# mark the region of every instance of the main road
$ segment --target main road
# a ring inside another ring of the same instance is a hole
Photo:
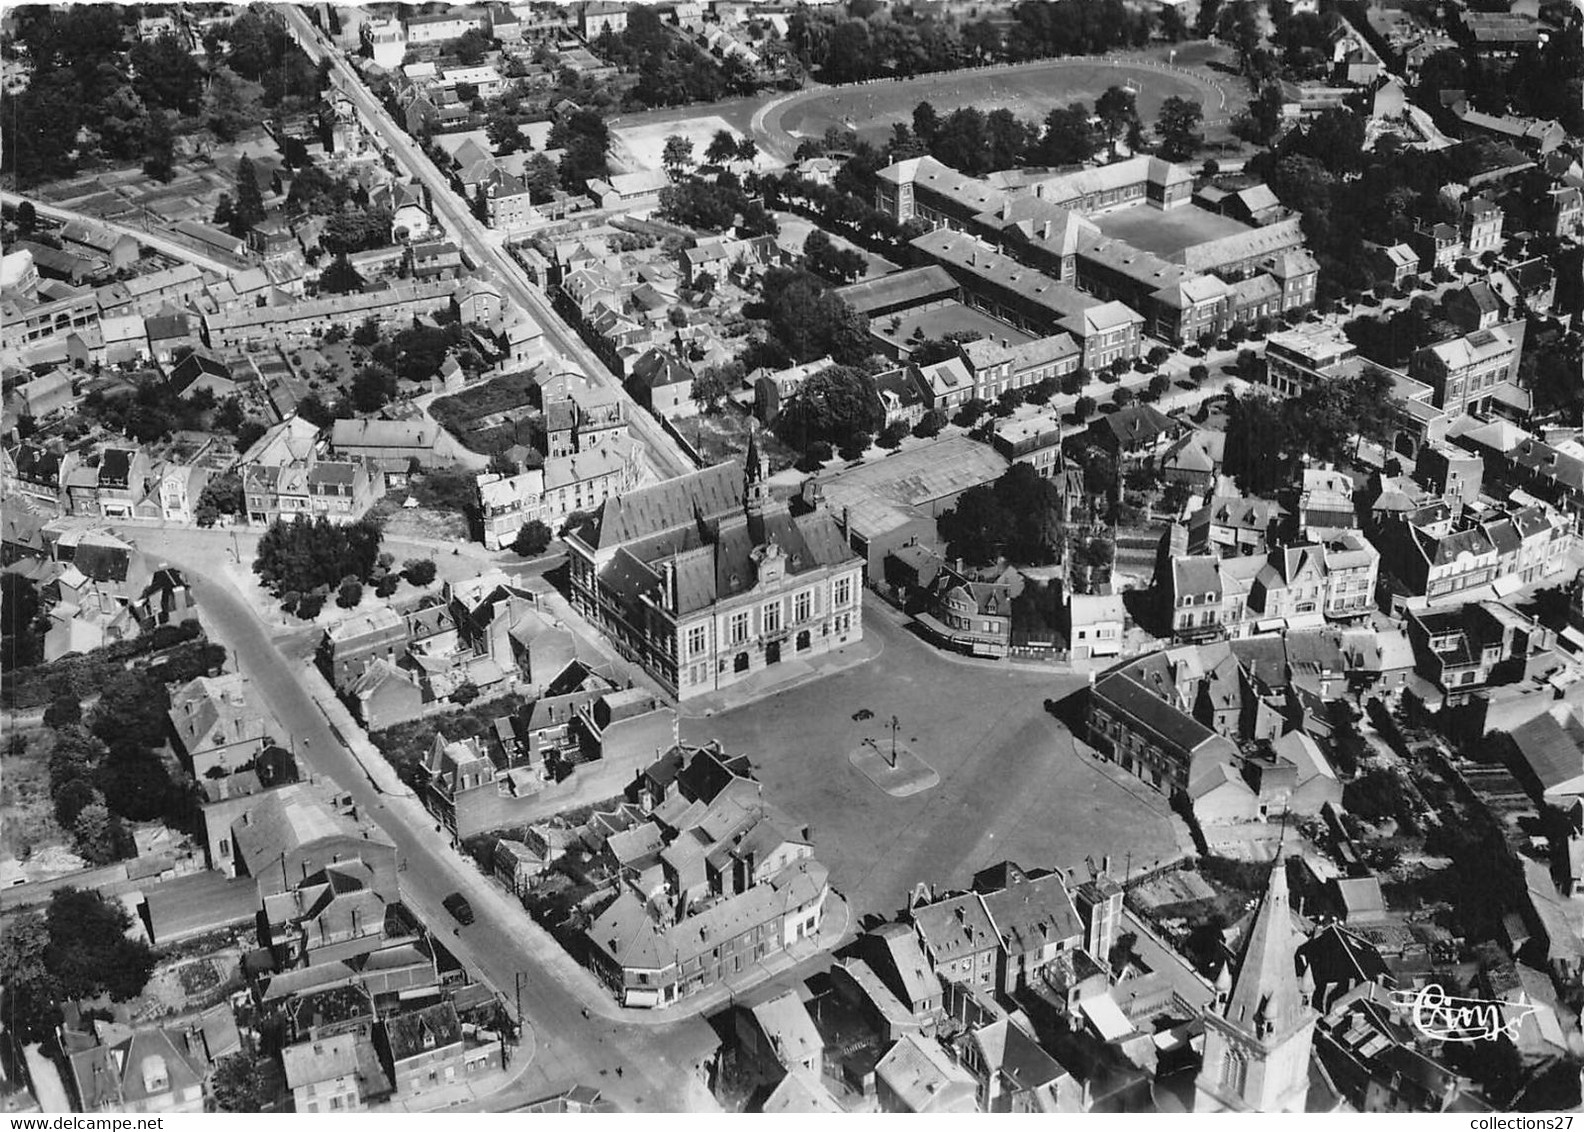
[[[590,979],[550,937],[536,927],[455,850],[413,799],[385,794],[372,783],[350,751],[338,740],[303,683],[305,672],[282,654],[253,611],[215,568],[213,550],[197,539],[171,538],[157,552],[187,574],[210,632],[226,647],[311,771],[327,777],[394,841],[401,862],[400,885],[404,902],[487,984],[520,1009],[533,1037],[533,1061],[512,1091],[542,1095],[578,1083],[594,1085],[626,1111],[696,1111],[712,1103],[694,1068],[718,1044],[708,1024],[698,1017],[666,1022],[650,1017],[622,1018],[613,1002],[590,998]],[[460,928],[442,907],[442,899],[456,891],[468,893],[477,913],[475,923]]]
[[[694,464],[660,425],[627,394],[621,383],[552,308],[545,294],[535,286],[505,249],[500,234],[489,230],[454,192],[447,179],[388,113],[363,83],[359,74],[296,5],[282,5],[278,10],[283,14],[288,31],[314,62],[329,61],[335,86],[353,101],[368,128],[378,137],[383,149],[426,188],[432,206],[453,237],[467,251],[474,265],[489,266],[510,298],[535,318],[546,338],[562,355],[577,361],[595,383],[612,388],[624,401],[631,430],[645,443],[651,466],[666,479],[695,470]]]

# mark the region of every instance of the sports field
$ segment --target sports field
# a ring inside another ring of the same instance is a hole
[[[821,90],[794,97],[770,111],[766,125],[799,137],[821,137],[830,126],[855,129],[861,138],[877,143],[889,137],[894,123],[910,123],[914,106],[927,100],[942,114],[968,105],[986,112],[1005,108],[1024,121],[1042,121],[1051,109],[1078,101],[1091,106],[1108,87],[1119,84],[1135,90],[1140,117],[1147,123],[1154,122],[1165,99],[1175,96],[1203,103],[1208,138],[1224,136],[1226,119],[1243,106],[1244,96],[1235,82],[1202,69],[1169,68],[1144,60],[1116,63],[1086,58],[1044,62],[1017,67],[960,71]]]
[[[709,114],[670,121],[647,122],[629,126],[618,126],[612,130],[611,155],[627,172],[661,169],[661,159],[666,139],[674,135],[683,137],[693,142],[693,161],[702,164],[706,150],[718,131],[726,130],[739,140],[744,135],[721,116]],[[746,167],[738,163],[739,172]]]

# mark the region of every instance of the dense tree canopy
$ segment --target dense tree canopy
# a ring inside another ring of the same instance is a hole
[[[260,538],[254,571],[275,594],[304,593],[323,587],[335,587],[348,575],[367,580],[372,574],[378,558],[381,536],[378,525],[367,519],[348,525],[333,524],[323,515],[311,521],[305,516],[297,516],[290,524],[277,518]]]
[[[782,352],[792,361],[808,361],[827,355],[846,365],[854,365],[864,360],[870,353],[868,325],[849,305],[808,272],[796,269],[773,268],[765,274],[763,289],[764,315]]]
[[[884,11],[867,3],[798,8],[790,17],[786,43],[799,63],[828,82],[856,82],[883,76],[904,76],[958,68],[968,63],[1096,53],[1143,45],[1149,39],[1156,18],[1148,12],[1130,9],[1122,0],[1021,0],[1012,9],[1013,22],[1005,29],[984,18],[962,23],[935,18],[914,7],[892,7]]]
[[[1225,467],[1247,494],[1267,496],[1291,484],[1295,463],[1305,457],[1332,463],[1351,454],[1353,437],[1357,436],[1378,443],[1388,443],[1394,425],[1393,384],[1389,373],[1369,366],[1356,377],[1320,380],[1300,395],[1279,402],[1260,394],[1232,398],[1229,403]]]
[[[155,957],[146,943],[125,935],[132,922],[122,905],[93,891],[64,888],[52,894],[45,916],[49,939],[44,958],[46,966],[57,981],[62,996],[84,998],[107,994],[117,1001],[125,1001],[141,992],[152,970]]]
[[[608,174],[606,154],[609,144],[609,132],[604,120],[597,111],[581,109],[558,121],[552,129],[548,142],[549,148],[561,147],[564,151],[560,160],[559,173],[562,186],[570,192],[583,193],[589,180],[605,178]]]
[[[261,122],[260,106],[289,112],[313,106],[324,79],[274,17],[256,9],[245,12],[224,33],[208,37],[217,50],[202,64],[172,35],[141,41],[129,33],[138,14],[136,8],[96,4],[18,8],[16,44],[33,65],[26,84],[0,93],[0,119],[5,126],[4,165],[24,185],[72,174],[81,163],[141,161],[151,176],[164,180],[171,176],[176,137],[208,129],[222,142]],[[230,43],[230,53],[218,52],[221,40]]]
[[[971,488],[961,496],[953,510],[938,517],[939,534],[948,542],[948,556],[959,557],[971,565],[985,565],[1004,559],[1023,564],[1048,564],[1058,560],[1061,544],[1060,501],[1053,482],[1040,476],[1029,464],[1015,463],[994,483]]]
[[[838,364],[810,377],[786,404],[773,426],[777,435],[792,447],[802,450],[818,440],[841,445],[857,433],[871,434],[884,424],[884,416],[872,378],[862,371]]]

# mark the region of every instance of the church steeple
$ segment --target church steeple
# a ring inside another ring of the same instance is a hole
[[[772,501],[769,480],[770,476],[768,459],[763,456],[757,437],[757,425],[751,425],[744,465],[744,503],[746,511],[751,515],[762,515]]]
[[[1284,860],[1278,852],[1264,896],[1249,932],[1227,994],[1204,1012],[1206,1031],[1203,1062],[1197,1082],[1196,1111],[1238,1111],[1287,1112],[1304,1111],[1316,1014],[1311,1005],[1313,982],[1300,976],[1297,965],[1298,934],[1293,925]]]
[[[1272,869],[1267,890],[1248,937],[1238,968],[1225,1016],[1230,1021],[1253,1032],[1261,1041],[1278,1035],[1307,1018],[1308,1005],[1302,993],[1296,965],[1297,938],[1294,932],[1284,863],[1279,859]]]

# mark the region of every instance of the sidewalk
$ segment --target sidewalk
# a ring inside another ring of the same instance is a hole
[[[677,707],[682,718],[701,718],[736,709],[875,660],[884,652],[884,642],[870,634],[855,643],[806,660],[790,659],[766,668],[727,688],[695,697]]]
[[[953,663],[997,670],[1013,670],[1039,674],[1063,675],[1082,670],[1070,663],[1060,661],[1040,662],[974,657],[941,647],[920,637],[919,644],[930,650],[934,656]],[[873,592],[865,591],[864,615],[868,617],[879,614],[904,631],[911,633],[912,617],[897,609]]]
[[[351,753],[369,780],[384,796],[416,798],[414,791],[406,785],[337,696],[311,660],[302,665],[301,684],[324,716],[339,740]]]

